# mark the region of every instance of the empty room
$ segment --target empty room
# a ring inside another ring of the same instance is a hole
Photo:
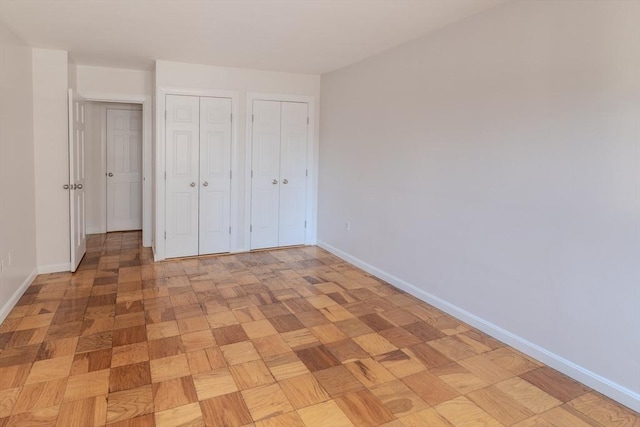
[[[0,426],[121,427],[210,426],[241,427],[640,426],[640,0],[0,0]]]

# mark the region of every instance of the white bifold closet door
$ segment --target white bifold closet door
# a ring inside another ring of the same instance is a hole
[[[304,244],[306,223],[306,200],[308,103],[255,100],[253,106],[252,150],[251,238],[251,249]]]
[[[229,251],[230,196],[231,130],[231,99],[172,95],[166,95],[166,254],[168,258]]]

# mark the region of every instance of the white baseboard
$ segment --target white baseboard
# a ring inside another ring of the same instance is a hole
[[[598,391],[616,401],[640,413],[640,394],[587,369],[515,334],[440,298],[425,291],[403,280],[365,262],[337,248],[318,240],[318,246],[371,274],[424,301],[482,331],[576,380]]]
[[[26,290],[31,284],[37,276],[37,271],[35,268],[27,277],[20,286],[14,293],[11,297],[0,310],[0,323],[2,323],[17,303],[22,296]]]
[[[60,272],[66,272],[71,271],[70,263],[64,263],[60,264],[56,264],[52,265],[40,266],[38,267],[37,272],[39,274],[44,274]]]

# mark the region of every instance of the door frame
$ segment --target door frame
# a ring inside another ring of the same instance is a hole
[[[155,204],[154,209],[155,213],[154,260],[159,261],[166,259],[166,243],[164,236],[166,229],[166,187],[165,183],[166,161],[165,153],[166,149],[166,95],[175,95],[226,98],[230,98],[232,102],[231,153],[231,163],[232,177],[231,181],[230,220],[231,229],[230,252],[238,252],[237,238],[238,234],[238,206],[239,202],[238,191],[238,179],[240,167],[238,148],[238,124],[240,120],[239,110],[239,92],[226,90],[208,90],[181,88],[162,87],[157,89],[155,102],[156,108],[156,116],[155,175]]]
[[[252,130],[253,124],[251,118],[253,114],[253,100],[289,102],[302,102],[308,104],[309,124],[307,130],[307,164],[308,174],[306,186],[306,206],[305,213],[307,224],[305,232],[305,245],[316,245],[317,227],[317,173],[318,145],[315,136],[316,108],[314,96],[279,94],[252,92],[248,92],[246,98],[246,124],[245,177],[245,215],[244,246],[248,251],[250,247],[250,239],[252,182],[251,178],[252,162],[253,140]]]
[[[142,131],[143,146],[142,147],[142,173],[143,177],[142,196],[143,200],[142,209],[142,242],[144,247],[152,247],[154,242],[152,218],[152,184],[153,180],[152,171],[152,96],[105,93],[83,92],[79,94],[87,101],[110,103],[119,103],[138,104],[142,105],[143,126]],[[100,172],[103,176],[106,172],[106,157],[102,163],[103,170]]]

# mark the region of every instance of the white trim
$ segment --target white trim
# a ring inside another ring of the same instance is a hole
[[[307,163],[308,175],[306,192],[307,196],[306,213],[307,227],[305,231],[305,245],[316,245],[317,231],[317,196],[318,144],[315,138],[315,124],[316,100],[314,96],[248,92],[246,96],[246,118],[245,183],[245,229],[244,250],[248,251],[251,247],[250,242],[251,235],[250,231],[251,219],[251,191],[252,149],[253,145],[252,130],[253,100],[265,100],[287,102],[300,102],[308,104],[309,125],[307,131]]]
[[[640,411],[640,394],[597,374],[511,332],[419,288],[401,279],[363,261],[325,242],[318,241],[318,246],[371,274],[422,300],[519,350],[526,354],[623,404],[636,411]]]
[[[142,105],[143,123],[143,163],[142,167],[143,179],[143,204],[142,208],[143,222],[143,246],[148,247],[152,246],[153,241],[152,218],[152,169],[152,96],[106,93],[99,93],[87,92],[79,94],[87,101],[92,101],[114,103],[130,103]]]
[[[166,254],[166,242],[164,238],[164,233],[166,229],[165,202],[165,193],[166,189],[164,175],[166,170],[165,157],[166,142],[165,137],[165,125],[166,95],[175,95],[222,98],[230,98],[232,103],[231,167],[233,177],[231,181],[230,220],[231,231],[230,242],[230,253],[243,251],[237,244],[238,229],[239,191],[237,178],[241,169],[238,152],[239,99],[239,92],[227,90],[207,90],[183,88],[158,87],[156,91],[156,139],[155,174],[156,184],[155,192],[156,198],[156,222],[154,256],[155,261],[165,260]]]
[[[26,290],[33,282],[37,275],[37,269],[34,269],[26,278],[23,282],[9,299],[0,310],[0,324],[4,321],[15,306]]]
[[[37,274],[46,274],[60,272],[67,272],[71,271],[71,267],[70,263],[63,263],[59,264],[55,264],[42,266],[38,266],[37,270]]]

